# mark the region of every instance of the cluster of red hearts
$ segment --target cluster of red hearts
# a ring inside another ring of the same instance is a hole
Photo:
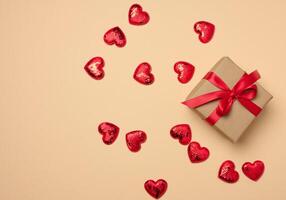
[[[155,78],[151,71],[152,71],[151,66],[148,62],[144,62],[139,64],[135,70],[133,76],[134,79],[138,82],[145,85],[150,85],[154,82]],[[89,60],[86,64],[84,68],[89,75],[96,80],[100,80],[104,78],[105,73],[103,69],[105,65],[104,59],[98,56]],[[110,29],[105,33],[103,38],[105,43],[109,45],[115,45],[118,47],[122,47],[126,46],[127,40],[124,32],[117,26]],[[149,14],[143,10],[141,6],[137,4],[135,4],[130,7],[128,15],[129,23],[132,25],[144,25],[148,23],[150,19]],[[190,81],[193,76],[195,69],[193,65],[187,62],[183,61],[179,61],[174,64],[174,70],[178,75],[178,80],[182,83],[186,83]],[[212,38],[214,33],[215,27],[214,25],[208,22],[204,21],[198,21],[194,26],[195,32],[199,33],[199,38],[202,43],[208,43]]]
[[[170,129],[170,136],[173,138],[178,140],[180,144],[184,145],[188,145],[187,151],[189,158],[192,163],[199,163],[207,160],[210,154],[208,148],[204,147],[201,147],[200,143],[192,140],[192,132],[190,126],[187,124],[178,124]],[[235,166],[234,162],[230,160],[225,160],[221,165],[218,172],[218,178],[228,183],[236,183],[239,179],[239,173],[235,170]],[[98,125],[98,131],[102,136],[102,140],[105,144],[110,145],[115,142],[119,134],[120,128],[116,125],[112,123],[108,122],[104,122]],[[125,136],[126,144],[128,148],[131,152],[138,152],[141,148],[141,144],[147,141],[147,135],[144,131],[140,130],[133,130],[135,131],[128,132]],[[264,171],[264,162],[258,160],[253,163],[245,162],[242,166],[242,170],[245,175],[253,181],[257,181],[262,175]],[[156,181],[151,180],[147,180],[144,185],[147,192],[153,197],[158,199],[166,192],[168,183],[163,179],[160,179]]]
[[[192,132],[190,126],[187,124],[178,124],[170,129],[170,136],[175,139],[178,139],[180,144],[188,146],[187,150],[189,158],[192,163],[200,163],[208,159],[210,152],[206,147],[201,147],[200,143],[192,140]],[[114,144],[119,134],[120,128],[116,125],[110,122],[104,122],[98,125],[98,130],[102,137],[103,142],[108,145]],[[239,178],[239,174],[235,169],[235,164],[230,160],[226,160],[221,165],[218,171],[218,178],[228,183],[233,183],[237,182]],[[141,130],[134,130],[126,134],[125,138],[128,149],[132,152],[136,152],[140,151],[142,143],[146,142],[147,138],[147,134]],[[101,80],[104,76],[104,59],[101,57],[94,57],[86,63],[84,67],[85,71],[93,78],[96,80]],[[154,81],[154,76],[151,72],[151,67],[149,63],[143,62],[137,66],[132,77],[138,82],[145,85],[151,85]],[[139,6],[141,5],[135,4],[130,7],[128,15],[129,23],[132,25],[144,25],[148,23],[150,19],[150,15]],[[213,38],[215,27],[212,23],[204,21],[199,21],[194,24],[194,30],[199,36],[199,40],[203,43],[208,43]],[[118,27],[113,27],[105,33],[103,38],[106,44],[111,45],[115,45],[118,47],[124,47],[127,41],[124,32]],[[183,61],[179,61],[174,64],[174,70],[178,75],[178,80],[182,83],[186,83],[190,81],[196,68],[190,63]],[[264,163],[259,160],[252,163],[246,161],[242,166],[242,170],[245,175],[253,181],[257,181],[262,175],[264,171]],[[161,197],[166,192],[168,185],[164,179],[160,179],[156,181],[152,180],[147,180],[144,185],[146,191],[153,197],[157,199]]]

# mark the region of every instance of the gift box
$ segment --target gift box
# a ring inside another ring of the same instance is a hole
[[[261,113],[268,102],[272,99],[272,95],[263,88],[260,84],[256,82],[260,77],[258,70],[248,74],[237,65],[228,57],[222,57],[214,66],[190,93],[183,104],[193,109],[204,119],[211,125],[228,137],[231,141],[236,142],[257,116]]]

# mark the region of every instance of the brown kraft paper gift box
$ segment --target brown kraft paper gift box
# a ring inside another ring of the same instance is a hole
[[[221,132],[226,136],[232,141],[235,142],[239,139],[242,134],[253,121],[256,117],[250,112],[242,105],[236,100],[233,104],[230,112],[226,115],[221,117],[213,126]],[[242,76],[245,72],[238,66],[228,57],[224,57],[218,61],[210,71],[214,72],[227,84],[229,88],[232,88]],[[205,94],[211,92],[219,90],[218,88],[211,84],[208,80],[202,79],[198,84],[191,92],[188,96],[186,100]],[[272,99],[272,95],[263,88],[260,84],[256,82],[257,90],[257,94],[255,98],[251,100],[254,103],[263,109],[268,102]],[[219,101],[220,100],[216,100],[195,108],[194,109],[203,119],[207,118],[218,105]],[[262,114],[263,110],[259,113]]]

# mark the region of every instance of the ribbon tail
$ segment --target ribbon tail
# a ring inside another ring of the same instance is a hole
[[[255,116],[259,116],[258,115],[262,110],[262,108],[261,108],[250,100],[249,99],[239,98],[238,97],[238,101],[250,112]]]
[[[222,90],[229,90],[229,88],[226,84],[216,73],[212,72],[208,72],[205,76],[204,79],[208,81],[214,85],[216,87]]]
[[[187,106],[191,108],[195,108],[203,105],[215,100],[223,98],[225,95],[225,91],[214,91],[216,92],[212,92],[198,96],[194,98],[192,98],[183,102],[182,103]]]
[[[205,120],[211,125],[213,126],[220,118],[221,117],[218,113],[216,108]]]

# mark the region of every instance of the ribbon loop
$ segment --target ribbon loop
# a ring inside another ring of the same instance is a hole
[[[219,100],[218,106],[216,108],[206,119],[212,126],[223,116],[227,115],[231,110],[233,104],[237,99],[242,106],[243,106],[256,117],[262,109],[250,100],[255,99],[257,92],[257,87],[254,83],[260,78],[260,76],[257,70],[256,70],[249,74],[245,73],[235,85],[231,90],[222,79],[214,72],[208,72],[204,78],[206,80],[213,84],[216,87],[220,89],[220,90],[213,92],[207,93],[185,101],[182,103],[191,108],[195,108],[203,105],[213,101]]]

